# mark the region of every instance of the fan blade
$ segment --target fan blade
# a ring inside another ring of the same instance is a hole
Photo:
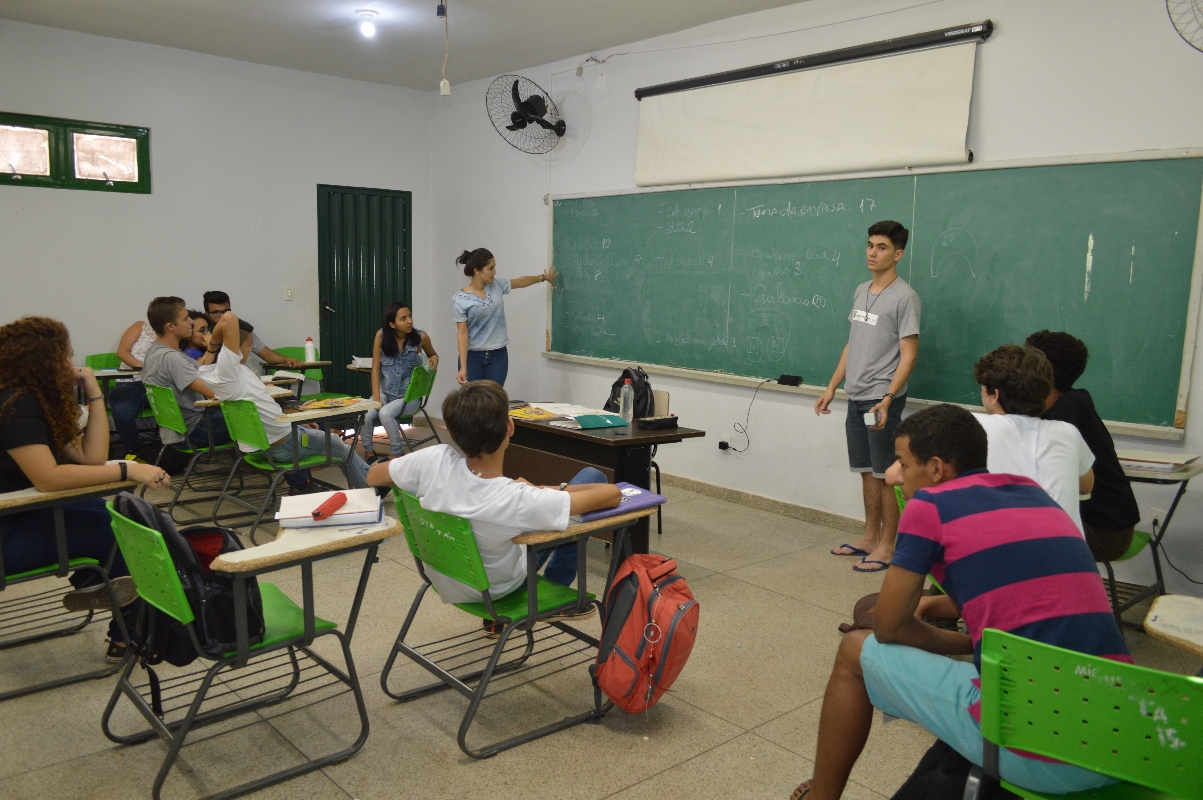
[[[521,112],[516,111],[511,113],[511,125],[506,126],[506,130],[515,131],[523,129],[528,126],[528,121]]]
[[[518,91],[519,81],[515,80],[512,86],[512,97],[515,108],[521,111],[522,109],[522,102]]]
[[[544,119],[536,117],[537,118],[530,119],[529,122],[536,123],[544,129],[546,130],[555,131],[557,126],[554,124]]]

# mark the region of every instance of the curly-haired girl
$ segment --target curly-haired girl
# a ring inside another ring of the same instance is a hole
[[[167,488],[171,479],[161,468],[134,463],[106,465],[109,434],[103,395],[91,369],[74,367],[68,331],[60,321],[31,315],[0,327],[0,494],[35,487],[41,491],[56,491],[120,481],[124,476],[153,488]],[[0,518],[0,537],[6,573],[12,574],[44,567],[58,561],[53,511],[42,509]],[[106,562],[115,542],[103,500],[93,499],[63,507],[69,556]],[[77,590],[64,597],[64,605],[71,611],[108,607],[111,602],[102,585],[84,585],[95,573],[85,572],[71,575]],[[137,595],[120,552],[116,553],[109,575],[119,605],[130,605]],[[115,619],[110,624],[109,660],[120,661],[126,648]],[[80,430],[81,410],[74,399],[77,386],[83,389],[89,414],[82,436]]]

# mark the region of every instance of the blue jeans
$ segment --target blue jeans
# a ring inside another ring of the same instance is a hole
[[[212,422],[213,436],[213,442],[214,446],[228,443],[232,441],[220,408],[206,409],[201,422],[189,434],[189,439],[192,445],[199,448],[206,448],[210,445],[208,433],[210,420]]]
[[[5,573],[12,575],[48,566],[58,561],[52,508],[33,511],[0,518],[0,546],[3,550]],[[97,498],[66,505],[63,509],[69,558],[93,558],[103,566],[107,561],[115,541],[110,518],[103,499]],[[94,570],[83,570],[71,574],[70,581],[77,588],[96,583]],[[130,575],[120,549],[115,554],[110,573],[110,579]],[[110,621],[109,636],[114,641],[123,641],[116,619]],[[136,618],[126,613],[127,621]]]
[[[577,543],[573,542],[550,550],[542,550],[537,553],[537,564],[540,569],[546,563],[544,577],[560,585],[571,586],[577,574]],[[592,467],[585,467],[568,483],[573,485],[599,483],[608,483],[605,475],[599,470]]]
[[[293,432],[292,436],[284,441],[271,447],[269,453],[278,466],[286,466],[292,464],[293,454],[293,441],[299,436],[299,461],[310,455],[326,456],[326,432],[321,430],[302,428]],[[337,433],[331,433],[330,438],[330,452],[333,457],[341,459],[346,463],[350,488],[367,488],[368,465],[345,443]],[[308,482],[308,470],[302,470],[296,473],[287,473],[286,478],[290,485],[297,486]]]
[[[466,375],[468,381],[485,380],[491,380],[503,386],[508,372],[508,353],[507,348],[503,347],[498,349],[485,351],[473,350],[468,351]]]
[[[108,395],[108,404],[111,411],[115,429],[123,447],[125,453],[136,453],[139,446],[139,439],[137,423],[137,416],[149,406],[142,381],[116,383]]]
[[[420,400],[411,401],[407,404],[402,398],[388,402],[379,409],[370,410],[366,415],[364,425],[359,436],[366,453],[372,451],[374,430],[377,422],[385,428],[389,440],[391,457],[403,454],[404,444],[400,429],[399,418],[410,417],[419,410]]]

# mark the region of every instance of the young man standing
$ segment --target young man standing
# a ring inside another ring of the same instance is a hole
[[[898,276],[896,267],[903,256],[910,232],[899,223],[886,220],[876,223],[868,229],[867,266],[873,277],[855,290],[849,339],[826,391],[815,401],[816,414],[828,414],[836,390],[843,381],[849,398],[846,431],[850,470],[861,474],[866,521],[863,537],[830,551],[836,555],[863,557],[852,569],[859,572],[880,572],[889,566],[896,536],[899,513],[892,488],[885,485],[884,474],[894,460],[894,433],[905,407],[907,383],[917,357],[922,302],[910,286]],[[865,422],[866,414],[872,414],[876,422]]]
[[[978,687],[981,633],[988,627],[1082,653],[1132,663],[1089,550],[1069,516],[1030,478],[986,471],[988,438],[972,413],[948,403],[914,414],[897,428],[896,453],[904,495],[910,499],[901,520],[897,548],[875,609],[873,631],[849,632],[841,643],[822,705],[813,779],[799,786],[792,797],[819,800],[838,799],[869,735],[874,708],[919,724],[977,766],[982,764],[982,736],[978,720],[982,693]],[[1004,780],[1041,793],[1063,794],[1097,788],[1115,781],[1087,769],[1003,749],[998,766]],[[940,600],[964,619],[967,634],[935,628],[914,616],[929,572],[950,592]],[[954,654],[974,655],[973,663],[946,658]]]
[[[209,443],[208,420],[213,423],[213,444],[224,444],[230,441],[224,420],[218,408],[209,409],[208,414],[194,405],[197,400],[215,398],[212,389],[200,378],[197,363],[180,349],[180,342],[189,340],[192,333],[192,322],[183,299],[172,296],[156,297],[148,307],[147,318],[156,335],[156,340],[148,349],[143,359],[142,385],[168,387],[172,389],[188,430],[188,440],[197,447],[207,447]],[[185,442],[185,435],[160,427],[160,436],[164,444],[177,444]]]
[[[231,310],[230,300],[228,294],[222,291],[208,291],[203,294],[203,305],[204,311],[209,321],[210,330],[216,330],[218,324],[222,315]],[[294,358],[284,356],[268,347],[257,334],[253,334],[251,349],[253,355],[270,365],[283,367],[291,369],[297,367],[301,362]],[[220,348],[214,345],[210,345],[210,352],[216,354]]]

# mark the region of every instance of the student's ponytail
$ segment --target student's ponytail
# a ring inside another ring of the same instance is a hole
[[[493,254],[488,250],[484,248],[478,248],[472,251],[464,250],[456,260],[456,263],[464,266],[464,274],[470,278],[477,272],[485,268],[489,261],[494,259]]]

